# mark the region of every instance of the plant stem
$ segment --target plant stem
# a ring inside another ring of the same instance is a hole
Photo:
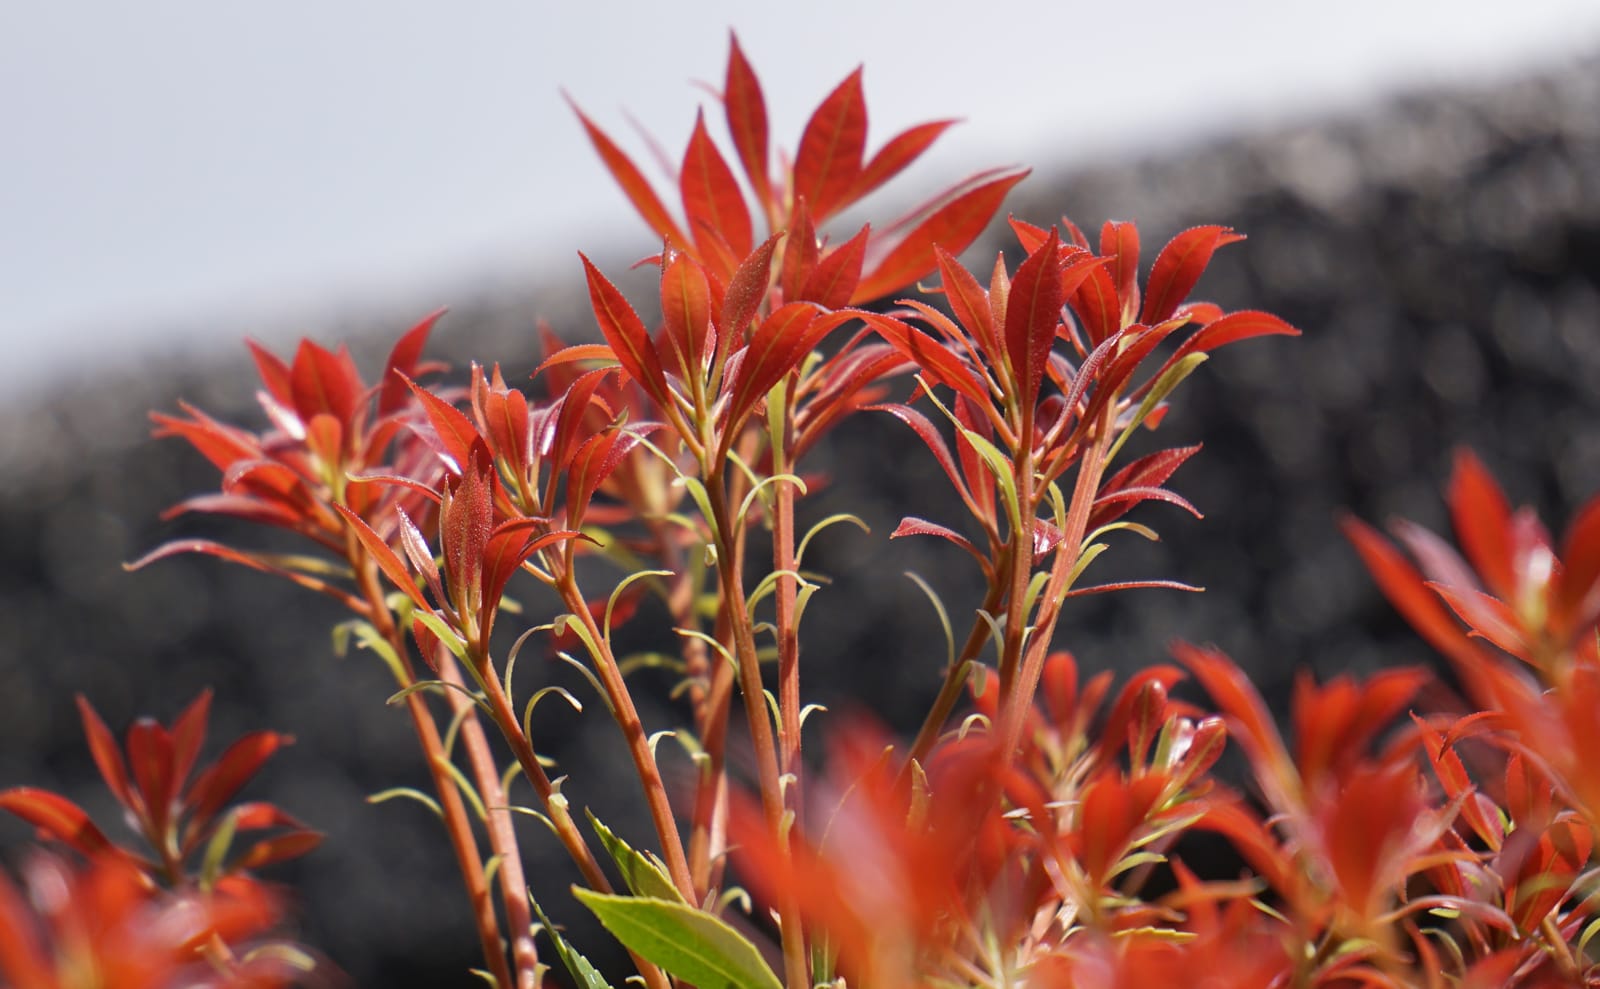
[[[693,900],[695,890],[681,838],[655,755],[611,647],[608,637],[595,621],[575,580],[570,563],[558,578],[558,589],[575,619],[583,624],[596,647],[595,666],[615,720],[622,731],[642,787],[670,877],[686,900]]]
[[[721,479],[722,470],[706,470],[703,475],[717,482],[707,484],[719,559],[718,569],[724,607],[732,623],[739,680],[756,759],[763,808],[767,823],[786,865],[790,857],[779,763],[745,593],[742,584],[742,567],[733,537],[734,529],[728,509],[727,494]],[[798,904],[792,891],[785,891],[779,896],[780,929],[788,989],[810,989],[808,962]]]
[[[475,784],[487,810],[486,825],[492,851],[499,857],[499,876],[518,989],[534,989],[538,982],[539,960],[532,930],[532,917],[525,878],[510,808],[500,781],[500,773],[481,723],[477,717],[474,703],[459,691],[449,691],[449,702],[455,715],[461,717],[460,737],[465,744]],[[453,657],[441,648],[438,665],[441,679],[463,687],[461,675]]]
[[[984,621],[975,618],[966,641],[945,674],[945,679],[940,691],[924,720],[911,748],[902,773],[908,770],[910,762],[924,760],[937,742],[951,713],[961,697],[967,678],[967,665],[978,656],[989,636],[989,627]],[[992,613],[1003,596],[1003,587],[996,581],[990,586],[980,610]]]
[[[437,726],[420,690],[411,692],[405,699],[442,812],[442,817],[470,900],[485,962],[499,989],[513,989],[514,982],[502,944],[500,929],[472,825],[456,783],[446,767],[448,761]],[[394,623],[378,578],[376,564],[351,533],[346,553],[366,602],[367,618],[395,651],[408,686],[417,681],[403,634]]]

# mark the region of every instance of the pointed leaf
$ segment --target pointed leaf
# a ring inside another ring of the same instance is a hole
[[[727,125],[745,173],[759,202],[770,213],[774,199],[768,169],[769,147],[767,110],[759,81],[741,49],[736,36],[730,32],[730,49],[723,94],[723,98]]]
[[[29,787],[15,787],[0,792],[0,810],[7,811],[84,854],[92,857],[103,853],[112,848],[110,841],[90,819],[85,811],[70,800],[48,791]]]
[[[247,871],[306,855],[317,847],[325,837],[320,833],[313,831],[298,831],[265,839],[255,843],[241,856],[229,865],[229,871]]]
[[[1100,247],[1100,256],[1112,259],[1111,276],[1121,303],[1120,312],[1122,325],[1130,324],[1136,321],[1139,310],[1138,266],[1140,245],[1137,227],[1132,223],[1107,221],[1102,228]]]
[[[989,398],[986,388],[977,380],[968,364],[942,344],[926,334],[891,316],[857,310],[856,316],[864,321],[898,351],[914,362],[927,376],[931,383],[945,385],[979,403],[987,405]]]
[[[293,737],[273,731],[259,731],[244,735],[227,748],[221,756],[204,771],[189,790],[185,802],[186,809],[192,812],[196,827],[203,828],[251,778],[257,774],[268,759],[280,749],[293,742]]]
[[[470,453],[474,442],[482,442],[476,428],[470,419],[453,405],[402,375],[402,379],[420,401],[429,421],[432,425],[446,455],[448,469],[453,473],[460,473],[470,463]]]
[[[334,505],[382,571],[396,587],[407,595],[420,610],[431,611],[432,607],[428,604],[405,565],[389,546],[387,542],[368,526],[365,521],[342,505]]]
[[[838,309],[847,305],[860,279],[867,245],[870,235],[870,225],[864,227],[848,241],[831,249],[821,257],[796,299],[813,301],[829,309]]]
[[[302,340],[291,368],[290,384],[294,407],[302,420],[308,421],[321,412],[329,414],[342,426],[350,423],[357,403],[363,392],[359,378],[347,353],[341,350],[337,355],[309,340]]]
[[[1018,399],[1025,410],[1031,411],[1036,405],[1050,349],[1055,339],[1063,300],[1060,281],[1062,267],[1055,234],[1053,230],[1048,239],[1020,265],[1013,279],[1007,305],[1004,332],[1006,354],[1019,389]]]
[[[1510,601],[1517,592],[1510,506],[1502,490],[1483,463],[1465,448],[1456,451],[1454,467],[1448,489],[1448,501],[1456,534],[1467,559],[1493,594]]]
[[[1141,322],[1152,325],[1165,321],[1185,299],[1199,279],[1216,249],[1227,244],[1243,240],[1243,236],[1224,226],[1202,226],[1186,230],[1174,237],[1158,254],[1149,277]]]
[[[600,894],[576,887],[573,894],[601,919],[602,923],[625,947],[682,980],[698,986],[737,989],[781,989],[781,984],[751,943],[722,920],[683,904],[654,898]]]
[[[703,377],[715,347],[710,288],[704,271],[687,255],[680,254],[668,262],[662,274],[660,289],[664,328],[667,338],[680,357],[678,372],[686,381]]]
[[[683,233],[639,169],[608,135],[593,123],[569,96],[562,94],[578,118],[590,140],[605,165],[642,218],[658,236],[683,249],[689,249],[693,244]]]
[[[954,254],[964,251],[982,232],[999,208],[1007,193],[1029,173],[1023,170],[986,181],[959,194],[935,210],[887,253],[862,280],[851,299],[852,305],[868,302],[895,291],[929,274],[936,267],[935,244]]]
[[[126,807],[131,807],[128,776],[120,750],[112,733],[84,695],[80,693],[76,698],[86,740],[100,774],[117,800]]]
[[[948,527],[919,518],[908,516],[902,520],[895,530],[889,535],[891,539],[914,535],[930,535],[942,538],[964,549],[978,561],[987,574],[991,568],[988,560],[969,539]]]
[[[825,219],[848,203],[848,195],[861,172],[867,125],[867,113],[861,86],[862,71],[858,66],[814,111],[803,132],[793,168],[793,195],[806,198],[818,222]]]
[[[435,325],[447,310],[440,308],[424,318],[403,335],[395,344],[389,356],[381,382],[378,412],[379,417],[387,416],[401,409],[405,403],[408,388],[401,376],[407,379],[416,378],[418,364],[430,333]]]
[[[866,163],[848,197],[849,201],[858,201],[898,174],[918,158],[951,126],[958,121],[951,119],[930,122],[914,126],[894,136]]]
[[[647,331],[637,314],[619,290],[580,252],[587,278],[591,302],[599,327],[624,369],[653,400],[662,405],[669,403],[663,372]]]
[[[679,178],[681,194],[689,228],[701,243],[703,231],[713,231],[721,236],[736,257],[741,258],[748,254],[753,245],[751,220],[743,195],[731,170],[707,132],[702,114],[697,114],[695,126],[685,153]]]

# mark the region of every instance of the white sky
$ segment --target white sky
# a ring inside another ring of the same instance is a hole
[[[854,66],[864,61],[873,143],[926,118],[964,116],[910,179],[930,187],[981,165],[1020,162],[1053,168],[1090,155],[1162,148],[1182,139],[1323,110],[1356,108],[1384,92],[1435,82],[1470,84],[1600,45],[1600,5],[1591,0],[1284,0],[987,2],[983,0],[619,3],[525,0],[279,0],[251,3],[226,0],[2,0],[0,10],[0,386],[12,397],[40,388],[69,363],[113,361],[153,342],[232,348],[241,329],[270,337],[316,327],[316,317],[383,299],[385,312],[412,303],[419,314],[490,279],[529,279],[540,266],[571,265],[575,249],[649,244],[558,95],[564,85],[606,129],[647,160],[622,111],[625,107],[677,154],[703,97],[691,80],[721,81],[729,26],[736,27],[772,104],[774,141],[792,150],[808,110]]]

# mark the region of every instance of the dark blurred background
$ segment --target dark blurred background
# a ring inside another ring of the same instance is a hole
[[[1129,670],[1163,659],[1173,637],[1216,643],[1235,657],[1275,702],[1301,666],[1325,676],[1430,658],[1379,598],[1334,526],[1342,509],[1376,522],[1397,514],[1445,530],[1439,492],[1457,445],[1474,447],[1511,492],[1557,526],[1600,486],[1600,55],[1567,57],[1476,85],[1433,86],[1225,136],[1181,136],[1157,151],[1090,158],[1035,172],[1007,208],[1042,224],[1065,212],[1087,230],[1112,217],[1139,221],[1148,262],[1165,238],[1193,223],[1226,222],[1250,237],[1221,253],[1196,294],[1232,307],[1269,309],[1305,329],[1303,338],[1256,341],[1222,351],[1181,389],[1166,425],[1146,442],[1206,444],[1171,483],[1208,517],[1150,504],[1137,517],[1162,531],[1163,543],[1124,542],[1095,565],[1103,580],[1170,575],[1208,588],[1202,595],[1150,590],[1082,599],[1067,610],[1060,639],[1091,669]],[[130,576],[120,564],[179,533],[271,545],[259,534],[204,522],[159,523],[160,509],[217,482],[211,468],[177,442],[149,442],[145,411],[186,399],[225,419],[259,425],[242,346],[230,358],[177,345],[126,366],[32,382],[30,397],[0,412],[0,784],[55,786],[116,825],[81,742],[71,697],[85,692],[117,731],[140,713],[169,719],[204,685],[216,687],[211,755],[236,734],[264,726],[294,733],[299,742],[275,758],[249,795],[276,801],[329,834],[316,854],[273,874],[296,888],[300,933],[364,985],[471,985],[474,941],[441,828],[421,807],[401,802],[369,807],[363,796],[396,785],[426,786],[403,712],[385,706],[389,678],[369,655],[335,659],[327,629],[342,617],[331,604],[262,576],[206,558],[176,558]],[[976,604],[977,577],[964,555],[936,540],[886,539],[903,514],[961,524],[961,511],[932,460],[894,420],[859,416],[815,455],[834,483],[803,506],[808,518],[854,510],[873,527],[871,537],[841,529],[819,540],[807,564],[835,578],[813,603],[804,638],[810,698],[839,709],[862,705],[907,731],[933,694],[945,650],[925,598],[900,572],[915,569],[939,589],[958,622]],[[519,376],[531,368],[537,317],[572,335],[590,334],[574,266],[563,261],[510,288],[500,281],[457,297],[431,352],[455,363],[498,359]],[[635,790],[616,734],[596,710],[582,718],[544,706],[537,742],[573,777],[567,792],[626,835],[642,838]],[[561,892],[572,877],[548,833],[524,829],[531,880],[583,947],[604,955],[604,940]],[[355,306],[315,327],[320,340],[349,339],[371,369],[389,340],[429,307]],[[0,857],[12,862],[28,829],[0,820]],[[607,266],[617,271],[649,245],[617,236]],[[571,681],[558,666],[528,664],[524,684]],[[672,727],[679,714],[664,704],[643,711],[647,726]],[[1000,229],[973,257],[1013,246]],[[647,638],[656,615],[645,612],[631,628]]]

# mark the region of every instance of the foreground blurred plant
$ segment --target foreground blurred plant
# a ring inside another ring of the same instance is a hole
[[[1532,515],[1512,512],[1480,464],[1464,455],[1449,495],[1467,560],[1412,525],[1396,529],[1422,571],[1359,522],[1347,529],[1387,594],[1453,663],[1478,711],[1415,712],[1428,675],[1415,669],[1296,685],[1289,741],[1241,671],[1218,650],[1185,645],[1114,692],[1107,672],[1084,678],[1056,634],[1071,597],[1132,588],[1197,589],[1170,578],[1091,584],[1088,569],[1121,533],[1157,538],[1131,511],[1152,500],[1200,513],[1166,484],[1198,444],[1131,454],[1137,431],[1163,428],[1170,395],[1218,348],[1254,337],[1298,332],[1273,315],[1188,300],[1216,250],[1243,238],[1220,225],[1179,232],[1140,279],[1141,236],[1131,223],[1106,223],[1095,242],[1068,220],[1055,229],[1012,220],[1021,261],[998,258],[984,281],[958,261],[1023,172],[983,171],[894,222],[831,235],[838,218],[924,153],[950,122],[913,126],[870,154],[859,70],[821,101],[791,156],[773,155],[760,83],[734,42],[718,101],[732,144],[731,165],[700,116],[673,175],[678,213],[603,129],[577,111],[592,145],[659,242],[653,326],[588,257],[581,261],[601,341],[568,345],[542,332],[542,399],[510,386],[499,367],[472,367],[464,390],[418,384],[433,315],[402,336],[376,382],[364,381],[348,353],[304,341],[290,361],[253,346],[268,429],[256,434],[190,409],[156,417],[158,435],[184,438],[219,469],[221,487],[170,512],[220,514],[295,532],[311,554],[273,554],[185,537],[134,564],[192,551],[238,562],[332,597],[351,613],[337,635],[381,657],[413,722],[435,793],[402,790],[438,813],[463,876],[492,986],[532,988],[545,978],[537,934],[585,989],[607,983],[531,900],[513,813],[545,822],[585,879],[575,894],[625,946],[645,984],[807,989],[813,986],[1533,986],[1590,983],[1600,774],[1590,767],[1600,710],[1600,500],[1583,509],[1558,554]],[[273,806],[225,804],[284,737],[249,735],[191,783],[209,700],[203,696],[170,727],[135,724],[123,756],[87,702],[81,707],[95,761],[151,853],[120,850],[74,804],[34,789],[6,790],[0,804],[90,859],[82,875],[43,859],[72,904],[0,886],[0,905],[22,933],[0,940],[0,968],[16,986],[53,985],[51,972],[97,966],[133,903],[149,964],[100,985],[167,985],[204,960],[209,978],[256,977],[234,943],[261,930],[220,920],[227,898],[256,891],[248,871],[310,849],[316,836]],[[801,620],[825,581],[803,563],[811,538],[846,514],[798,531],[797,505],[821,483],[805,462],[820,438],[856,413],[888,414],[910,429],[954,486],[970,522],[905,518],[891,536],[935,535],[969,554],[985,579],[982,597],[953,612],[933,598],[950,647],[920,731],[902,746],[873,725],[827,715],[825,768],[812,776],[802,755]],[[593,816],[580,826],[570,789],[532,742],[541,699],[577,697],[517,675],[516,659],[531,635],[581,671],[621,733],[653,826],[653,849],[635,850]],[[628,675],[645,664],[675,671],[678,721],[646,726]],[[532,578],[561,605],[506,647],[511,588]],[[613,631],[636,614],[666,615],[665,646],[643,657],[620,654]],[[1183,853],[1200,833],[1225,838],[1250,871],[1206,877]],[[664,785],[658,742],[671,737],[694,769],[679,793]],[[1212,775],[1231,735],[1250,768],[1242,788]],[[738,881],[772,915],[777,944],[757,944]],[[1173,696],[1191,676],[1217,710]],[[263,827],[278,831],[232,855],[236,835]],[[729,753],[741,721],[752,751]],[[856,308],[919,289],[889,309]],[[748,793],[729,764],[752,768]],[[949,615],[972,615],[962,638]]]

